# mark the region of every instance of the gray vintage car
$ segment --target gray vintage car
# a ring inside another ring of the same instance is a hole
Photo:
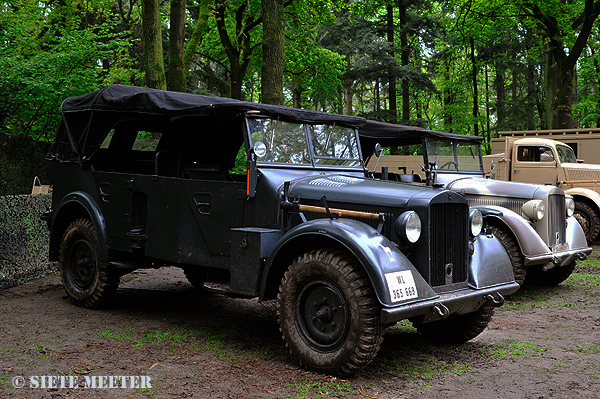
[[[495,236],[499,238],[511,257],[515,279],[521,286],[525,281],[541,285],[556,285],[568,278],[573,271],[578,259],[585,259],[592,250],[588,245],[583,230],[573,215],[575,205],[573,199],[556,186],[500,181],[486,178],[483,168],[481,149],[482,138],[478,137],[438,132],[415,127],[369,121],[359,130],[361,142],[366,158],[373,154],[376,143],[392,148],[395,153],[408,152],[420,153],[422,155],[385,155],[376,160],[372,159],[369,164],[378,163],[378,167],[386,167],[388,179],[409,181],[450,190],[465,196],[472,208],[481,209]],[[489,212],[491,208],[498,213]]]
[[[69,300],[80,306],[95,307],[108,303],[117,289],[120,276],[135,269],[171,265],[181,266],[191,283],[201,288],[211,281],[221,282],[221,294],[277,300],[280,327],[286,344],[304,367],[328,373],[345,374],[361,369],[373,359],[380,347],[384,328],[409,318],[423,335],[441,342],[463,342],[476,336],[488,325],[495,307],[503,304],[503,296],[518,290],[507,253],[496,237],[480,233],[483,226],[480,210],[469,208],[465,198],[451,191],[378,180],[367,177],[356,130],[366,122],[362,118],[115,84],[96,92],[65,100],[62,106],[63,119],[57,138],[47,157],[47,173],[53,184],[52,208],[44,216],[50,226],[50,258],[60,262],[62,281]],[[242,170],[233,169],[237,159],[245,160]]]

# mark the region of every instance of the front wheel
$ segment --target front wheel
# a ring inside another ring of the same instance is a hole
[[[446,319],[436,321],[428,323],[413,323],[419,332],[425,337],[433,341],[448,344],[457,344],[467,342],[480,334],[488,325],[494,313],[494,307],[490,302],[485,302],[479,309],[474,312],[458,315],[451,315]]]
[[[364,367],[374,359],[381,345],[383,330],[380,321],[381,309],[367,275],[355,259],[341,251],[329,249],[310,251],[296,259],[284,275],[279,289],[277,306],[280,328],[286,345],[304,368],[334,375],[347,375]]]
[[[576,262],[574,259],[571,263],[565,266],[556,266],[546,271],[534,268],[529,270],[526,281],[529,284],[549,287],[558,285],[567,279],[573,272],[576,266]]]
[[[109,265],[98,260],[98,240],[96,231],[92,222],[86,219],[79,219],[70,224],[64,234],[61,243],[59,257],[63,286],[68,296],[76,305],[91,308],[102,306],[109,302],[116,291],[119,283],[119,275],[118,271],[111,269]]]
[[[527,273],[527,269],[524,263],[524,258],[517,240],[511,233],[504,229],[494,225],[492,229],[492,234],[498,239],[505,249],[510,259],[515,280],[521,287],[525,280]]]
[[[600,215],[598,215],[598,212],[589,205],[585,203],[577,201],[575,204],[575,209],[574,216],[581,226],[583,230],[587,240],[589,244],[597,239],[600,234]]]

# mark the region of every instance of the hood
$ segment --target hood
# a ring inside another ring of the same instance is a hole
[[[328,202],[339,202],[392,207],[406,207],[408,202],[415,197],[426,199],[432,198],[440,194],[443,190],[425,186],[414,185],[403,183],[344,175],[330,175],[326,176],[312,176],[291,182],[289,193],[291,197],[319,201],[324,194]],[[456,200],[461,201],[460,196],[456,196]]]
[[[466,195],[475,195],[501,197],[517,198],[527,200],[537,198],[544,193],[549,194],[554,192],[558,193],[563,191],[554,186],[547,186],[535,184],[512,182],[491,179],[467,177],[452,181],[446,184],[445,188]]]
[[[576,181],[581,180],[600,180],[600,165],[595,164],[577,163],[563,163],[562,166],[564,168],[567,179],[568,180]]]

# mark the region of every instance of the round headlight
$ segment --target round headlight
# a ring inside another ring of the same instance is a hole
[[[572,197],[566,197],[565,199],[566,211],[567,217],[569,217],[573,216],[575,209],[575,202]]]
[[[394,224],[394,230],[396,234],[403,243],[408,244],[412,244],[416,242],[419,238],[421,233],[421,221],[419,217],[416,212],[412,211],[406,211],[399,216],[396,220]]]
[[[522,206],[522,210],[525,215],[531,219],[535,221],[542,220],[545,215],[545,205],[543,201],[539,200],[532,200],[527,202]]]
[[[478,236],[481,232],[483,227],[483,217],[481,212],[477,209],[471,209],[469,214],[470,230],[471,235],[474,237]]]

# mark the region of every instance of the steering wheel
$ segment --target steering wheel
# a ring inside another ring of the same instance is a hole
[[[454,169],[457,170],[457,164],[453,161],[449,161],[445,163],[438,168],[440,169],[444,169],[445,167],[450,165],[454,165]],[[448,169],[450,169],[449,167]]]

